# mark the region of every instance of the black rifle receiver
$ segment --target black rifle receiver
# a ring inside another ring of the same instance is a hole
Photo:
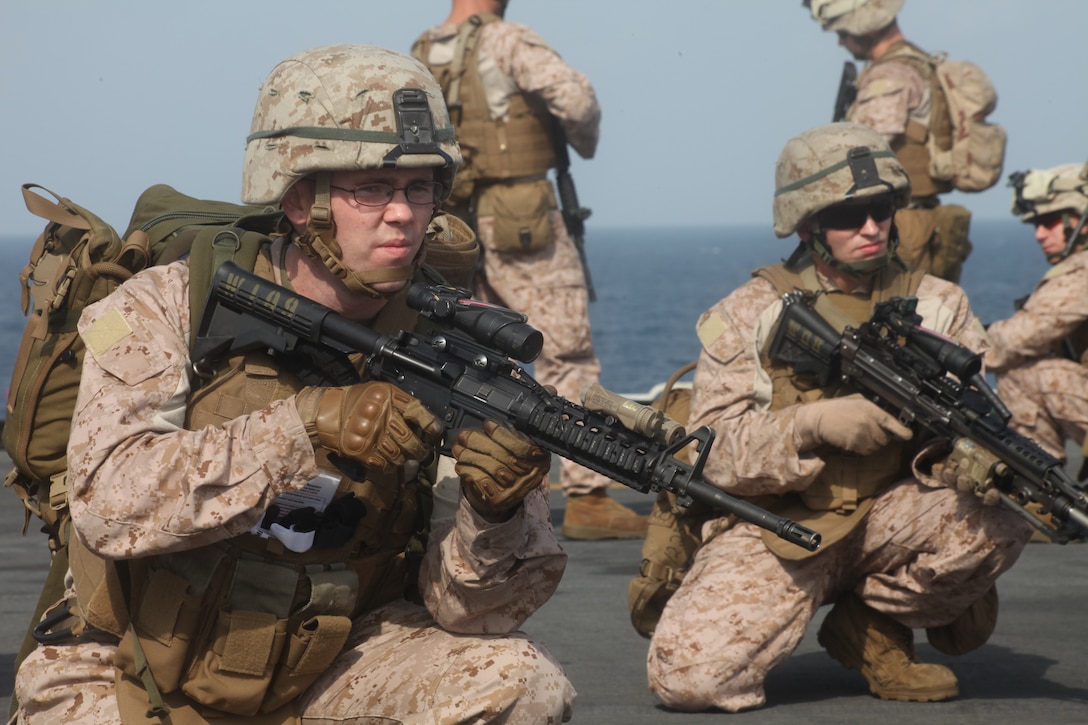
[[[855,64],[845,60],[834,107],[832,121],[837,122],[844,121],[849,108],[856,98],[857,92],[856,84],[857,72]]]
[[[1088,537],[1088,494],[1065,472],[1062,462],[1042,449],[1035,441],[1008,428],[1009,410],[981,375],[981,357],[952,340],[919,326],[922,319],[916,312],[917,298],[896,298],[877,304],[870,321],[839,333],[812,307],[814,295],[797,291],[783,296],[784,308],[770,348],[771,359],[794,366],[796,371],[814,373],[822,385],[839,378],[905,423],[946,441],[950,451],[964,438],[973,450],[981,449],[989,454],[982,459],[990,462],[988,474],[1000,492],[1000,501],[1059,544]],[[1031,503],[1041,506],[1040,514],[1053,514],[1054,526],[1026,508]]]
[[[367,356],[366,369],[369,379],[391,382],[415,397],[445,422],[447,429],[440,449],[448,456],[460,428],[479,427],[487,420],[501,421],[531,438],[541,448],[584,466],[643,493],[669,490],[685,505],[698,500],[776,533],[779,537],[812,551],[819,547],[820,534],[728,494],[706,482],[701,474],[715,434],[706,425],[670,444],[626,429],[612,416],[589,410],[555,394],[534,380],[510,357],[520,354],[531,359],[539,350],[539,332],[526,325],[524,316],[504,308],[485,305],[467,298],[467,290],[413,284],[406,297],[409,304],[440,328],[430,336],[403,330],[393,335],[380,334],[329,309],[227,262],[214,275],[192,355],[195,367],[203,368],[207,362],[250,349],[266,349],[274,354],[292,353],[316,345],[341,353],[361,352]],[[698,455],[694,465],[678,460],[674,455],[694,442]]]
[[[596,294],[585,250],[585,221],[591,214],[591,208],[581,207],[570,170],[570,161],[567,137],[559,119],[553,116],[553,145],[557,163],[556,174],[556,183],[562,216],[568,234],[577,250],[582,266],[589,302],[596,302]]]

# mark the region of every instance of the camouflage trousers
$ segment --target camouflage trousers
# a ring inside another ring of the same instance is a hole
[[[1084,446],[1088,423],[1088,369],[1075,361],[1056,358],[1046,358],[1031,361],[1019,367],[995,374],[999,394],[1012,414],[1010,424],[1014,430],[1033,439],[1052,455],[1065,459],[1065,440],[1072,440],[1080,447]]]
[[[303,725],[370,725],[504,722],[532,724],[565,722],[570,719],[575,692],[556,661],[545,648],[520,632],[509,635],[456,635],[437,628],[426,609],[402,601],[385,606],[356,621],[343,653],[297,700]],[[16,693],[20,703],[16,723],[108,725],[121,722],[116,699],[113,655],[118,640],[111,636],[96,632],[64,645],[41,646],[26,659],[16,676]]]
[[[650,690],[669,708],[695,712],[714,707],[733,713],[765,704],[764,682],[768,673],[792,655],[821,605],[833,603],[843,592],[855,592],[868,605],[915,629],[948,624],[986,593],[996,579],[1014,563],[1031,534],[1031,528],[1013,512],[1002,507],[985,507],[978,498],[946,488],[931,488],[910,478],[883,492],[860,524],[848,536],[814,556],[795,561],[782,560],[765,548],[759,528],[744,522],[710,540],[698,552],[692,567],[666,606],[649,648],[648,675]]]
[[[580,403],[583,388],[599,380],[600,366],[592,341],[588,308],[588,295],[581,262],[575,246],[566,232],[560,212],[551,211],[554,242],[537,251],[528,253],[495,251],[493,244],[494,217],[480,217],[476,223],[483,250],[483,275],[476,282],[475,296],[481,300],[505,306],[527,315],[529,323],[543,334],[544,341],[542,352],[533,364],[533,375],[540,383],[553,386],[560,396]],[[609,479],[563,458],[560,473],[560,482],[565,494],[582,494],[609,486]]]

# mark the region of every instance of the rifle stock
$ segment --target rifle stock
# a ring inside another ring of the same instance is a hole
[[[496,419],[525,434],[543,449],[585,466],[642,493],[669,490],[686,504],[695,499],[776,533],[782,538],[812,551],[819,547],[820,534],[728,494],[706,482],[701,473],[715,433],[705,426],[671,443],[625,429],[613,417],[570,402],[536,382],[511,357],[530,362],[540,350],[540,333],[526,324],[524,315],[469,300],[467,290],[413,284],[407,294],[408,303],[438,327],[430,336],[403,330],[393,335],[383,335],[227,262],[216,271],[193,349],[194,368],[201,370],[206,362],[250,349],[265,348],[277,355],[318,347],[341,354],[365,353],[368,378],[393,383],[421,401],[445,423],[447,429],[440,450],[449,456],[458,430]],[[691,443],[699,453],[695,464],[687,464],[675,456]]]
[[[770,349],[771,358],[817,375],[822,385],[839,377],[871,400],[898,417],[900,421],[946,441],[951,451],[962,438],[989,453],[992,464],[987,474],[1000,493],[1000,501],[1054,541],[1061,543],[1088,536],[1088,495],[1065,471],[1062,462],[1042,449],[1035,441],[1008,428],[1008,410],[982,376],[979,356],[951,340],[920,327],[921,317],[915,313],[916,298],[897,298],[878,304],[871,320],[856,328],[847,327],[841,335],[811,307],[811,295],[795,292],[783,296],[784,309]],[[1039,514],[1052,514],[1055,526],[1027,508],[1034,503],[1041,507]]]

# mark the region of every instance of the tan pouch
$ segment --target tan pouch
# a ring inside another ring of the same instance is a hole
[[[308,687],[329,667],[339,654],[348,638],[353,622],[346,616],[316,616],[297,624],[289,636],[281,661],[260,708],[261,712],[271,712],[297,697]]]
[[[628,604],[631,623],[639,634],[648,638],[652,636],[667,602],[679,587],[701,543],[701,526],[712,514],[705,507],[697,503],[695,512],[677,507],[675,495],[662,489],[658,494],[649,517],[647,534],[643,544],[641,561],[638,574],[628,585]]]
[[[223,609],[218,612],[211,647],[205,648],[193,663],[182,686],[182,691],[196,702],[215,709],[234,714],[248,716],[256,714],[260,709],[286,641],[287,621],[267,612],[239,611],[232,612]]]
[[[931,245],[936,229],[936,218],[932,209],[901,209],[895,213],[895,223],[899,237],[898,256],[911,267],[928,270],[932,262],[934,251]]]
[[[534,252],[546,247],[554,242],[553,212],[558,208],[551,182],[546,178],[531,182],[509,183],[497,182],[486,187],[480,192],[477,208],[477,218],[491,217],[494,225],[489,229],[483,224],[479,224],[481,241],[487,249],[502,252]]]
[[[189,581],[169,571],[159,569],[151,572],[147,585],[147,592],[133,623],[121,639],[115,657],[117,667],[130,676],[137,676],[137,655],[133,641],[134,635],[139,634],[140,644],[156,683],[162,692],[171,692],[177,689],[188,658],[190,649],[201,625],[201,595],[191,594]]]
[[[835,510],[841,513],[848,513],[857,507],[859,501],[874,496],[907,472],[904,465],[905,449],[901,443],[892,443],[876,454],[865,456],[858,456],[846,453],[826,453],[821,456],[825,461],[824,469],[813,483],[799,494],[800,499],[810,509],[817,511]]]
[[[200,704],[237,715],[253,715],[259,711],[286,643],[289,616],[299,579],[299,573],[292,568],[243,555],[235,564],[228,596],[224,606],[220,606],[209,635],[198,639],[194,646],[190,664],[181,683],[181,691]]]
[[[963,264],[973,249],[968,237],[971,217],[970,211],[961,205],[950,204],[946,205],[942,204],[934,210],[936,222],[936,234],[937,242],[931,267],[931,273],[944,279],[955,281],[959,280]]]

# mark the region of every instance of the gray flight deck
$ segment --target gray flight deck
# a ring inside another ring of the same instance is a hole
[[[1019,561],[999,582],[1001,613],[997,631],[984,647],[957,659],[938,654],[922,638],[917,650],[923,659],[952,666],[960,679],[961,697],[947,703],[901,703],[881,701],[869,695],[861,676],[838,665],[824,653],[814,639],[824,608],[794,656],[770,675],[766,686],[768,704],[760,710],[732,715],[715,712],[693,714],[672,712],[659,706],[646,688],[645,665],[647,642],[636,634],[627,620],[626,588],[640,557],[641,541],[572,542],[559,537],[570,558],[558,593],[524,626],[528,632],[545,642],[566,670],[579,693],[572,722],[594,725],[691,724],[718,722],[792,725],[861,723],[946,725],[1047,725],[1088,723],[1088,579],[1085,568],[1088,545],[1030,544]],[[26,537],[21,536],[22,510],[12,492],[0,492],[9,498],[0,509],[0,657],[0,709],[6,713],[13,680],[12,661],[18,649],[47,564],[46,542],[33,523]],[[650,511],[651,498],[617,485],[614,496],[643,513]],[[553,490],[553,521],[562,522],[563,496]],[[7,470],[8,460],[0,455],[0,468]]]

